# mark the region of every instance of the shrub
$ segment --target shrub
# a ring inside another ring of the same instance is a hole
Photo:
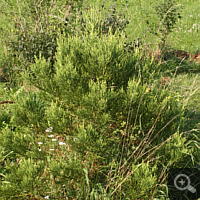
[[[12,57],[15,57],[15,61],[10,68],[10,74],[14,76],[15,72],[19,72],[24,69],[28,69],[29,64],[35,62],[35,57],[39,58],[39,54],[40,55],[50,62],[53,70],[53,66],[55,62],[55,56],[57,45],[57,40],[59,32],[64,32],[68,35],[75,35],[80,26],[83,33],[84,31],[85,22],[80,11],[82,5],[82,1],[77,0],[72,3],[68,2],[68,1],[64,3],[63,1],[55,3],[47,1],[35,1],[37,2],[28,1],[24,4],[18,3],[17,5],[8,3],[8,8],[10,8],[14,14],[13,21],[12,22],[15,26],[14,30],[13,37],[9,36],[9,40],[5,41],[7,46],[11,49],[11,53]],[[111,10],[111,14],[107,18],[103,17],[99,19],[99,23],[97,23],[95,28],[96,30],[100,28],[102,33],[107,34],[110,26],[114,34],[117,28],[124,29],[124,28],[128,22],[125,18],[124,14],[117,15],[114,6]],[[6,62],[10,59],[8,57],[3,64],[5,69],[4,71],[6,74],[7,66]],[[14,10],[17,6],[21,13]],[[10,82],[15,81],[9,77]],[[17,64],[20,68],[16,68]]]
[[[103,198],[111,199],[136,198],[149,198],[158,195],[156,184],[160,184],[157,175],[162,173],[162,169],[157,167],[159,162],[165,166],[167,162],[172,162],[168,167],[181,165],[192,150],[180,150],[185,141],[178,133],[178,127],[182,125],[183,107],[178,103],[178,99],[171,94],[167,89],[161,90],[158,86],[158,82],[152,80],[158,75],[157,68],[153,61],[141,59],[140,52],[133,54],[124,52],[125,33],[117,31],[113,34],[110,28],[107,36],[101,35],[95,29],[95,21],[94,14],[97,10],[91,10],[91,13],[85,14],[85,18],[90,22],[86,24],[86,29],[91,28],[90,34],[83,32],[81,36],[78,34],[67,37],[64,33],[59,35],[54,71],[52,71],[51,64],[41,57],[35,59],[35,63],[30,65],[30,70],[23,72],[23,78],[29,83],[38,88],[38,92],[26,92],[23,87],[12,96],[16,104],[10,106],[12,114],[11,121],[17,128],[13,134],[7,125],[0,130],[1,162],[1,175],[0,194],[5,198],[60,198],[92,199]],[[165,147],[168,151],[169,160],[165,155]],[[148,184],[139,184],[146,179]],[[3,164],[7,156],[7,162],[5,168]],[[173,147],[173,156],[170,151]],[[150,82],[152,87],[147,87]],[[19,165],[16,159],[20,159]]]
[[[69,29],[64,26],[65,18],[66,16],[73,18],[77,8],[81,7],[81,1],[77,0],[78,1],[73,1],[73,5],[68,2],[61,1],[57,3],[48,1],[27,1],[23,3],[18,2],[18,4],[14,3],[10,3],[6,2],[8,6],[7,7],[8,10],[11,11],[14,16],[13,18],[7,13],[10,20],[14,27],[13,28],[12,35],[9,35],[7,39],[4,42],[6,47],[10,49],[9,52],[6,52],[8,55],[5,60],[2,64],[5,69],[4,72],[9,69],[9,70],[10,76],[14,76],[15,73],[28,68],[29,64],[35,62],[35,57],[39,58],[39,54],[51,63],[53,70],[53,65],[55,61],[55,56],[57,45],[56,39],[58,35],[59,30],[65,28],[66,32]],[[10,62],[10,57],[15,58],[15,62],[11,64],[9,68],[7,66],[7,62]],[[70,16],[69,13],[66,13],[66,8],[70,8]],[[9,77],[8,80],[11,82],[15,81]],[[7,26],[6,28],[2,31],[7,31]]]

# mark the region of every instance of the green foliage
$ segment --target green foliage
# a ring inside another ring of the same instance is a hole
[[[47,32],[47,30],[43,30],[43,32],[30,32],[32,33],[26,32],[25,34],[22,32],[19,33],[18,38],[16,42],[14,41],[10,43],[10,48],[12,48],[12,51],[17,52],[18,52],[18,54],[22,53],[23,54],[23,58],[29,63],[34,63],[35,59],[35,55],[38,59],[39,57],[40,52],[42,56],[43,57],[47,60],[53,65],[53,64],[55,60],[55,54],[57,45],[56,44],[56,33],[52,31]]]
[[[100,6],[102,7],[102,8],[100,12],[100,17],[99,15],[97,20],[95,15],[94,17],[93,14],[91,14],[89,15],[93,17],[88,21],[88,16],[86,17],[83,11],[81,14],[82,17],[80,21],[81,23],[81,29],[80,27],[81,32],[87,32],[88,35],[90,32],[90,30],[88,24],[89,23],[93,22],[95,26],[95,30],[99,35],[99,36],[103,34],[107,35],[110,29],[112,30],[112,34],[113,34],[119,29],[120,32],[125,29],[126,25],[130,23],[129,22],[127,18],[125,18],[125,14],[123,13],[117,13],[115,4],[111,5],[110,8],[109,13],[105,13],[103,17],[103,11],[105,11],[104,6],[104,4]],[[95,8],[93,6],[91,9],[92,12]],[[90,12],[90,8],[87,12],[87,13]],[[98,9],[96,6],[96,11]]]
[[[73,36],[65,38],[65,35],[60,35],[58,42],[58,48],[56,56],[55,70],[52,73],[50,65],[44,58],[36,59],[36,63],[30,66],[30,71],[25,72],[24,78],[40,90],[37,94],[25,94],[23,90],[18,92],[15,98],[16,105],[13,105],[13,114],[12,123],[19,123],[24,126],[31,125],[38,127],[41,133],[44,131],[44,126],[51,126],[61,135],[67,135],[66,140],[78,154],[80,160],[86,162],[86,169],[90,168],[93,162],[98,166],[88,178],[93,180],[89,186],[94,189],[99,182],[106,184],[106,177],[97,170],[99,167],[104,174],[109,173],[109,168],[113,159],[119,160],[119,156],[124,147],[121,141],[123,138],[123,129],[121,125],[128,114],[130,105],[132,113],[128,123],[134,130],[127,139],[128,142],[132,141],[132,137],[136,138],[141,137],[146,135],[156,121],[156,125],[148,139],[152,146],[158,144],[160,140],[165,140],[170,136],[172,131],[177,129],[177,125],[180,121],[180,117],[182,113],[177,101],[171,97],[169,90],[161,90],[155,82],[149,91],[146,84],[153,79],[147,75],[151,72],[152,76],[157,75],[154,62],[149,60],[139,61],[139,53],[134,55],[124,52],[123,43],[125,38],[122,33],[120,37],[117,32],[113,35],[110,31],[107,36],[98,37],[98,33],[90,31],[90,35],[84,33],[81,38],[77,36]],[[63,167],[55,162],[52,173],[54,176]],[[171,120],[173,121],[159,135],[155,140],[154,137],[166,123]],[[125,143],[129,152],[122,156],[125,160],[129,158],[131,149],[135,148],[134,144],[130,147]],[[140,67],[133,69],[128,68],[137,62]],[[117,121],[116,127],[111,131],[111,123]],[[143,78],[143,82],[135,81],[138,76]],[[180,116],[176,120],[172,120],[175,115]],[[96,77],[96,82],[90,79],[90,77]],[[69,177],[76,179],[75,174]],[[134,160],[132,158],[128,163]],[[140,68],[140,72],[136,71]],[[131,74],[129,70],[133,70]],[[145,150],[149,150],[148,146]],[[92,192],[89,188],[89,193]]]
[[[119,88],[123,86],[126,87],[129,77],[133,76],[134,68],[132,68],[132,64],[136,63],[138,57],[133,57],[127,54],[121,55],[124,51],[122,42],[123,42],[125,38],[121,36],[112,37],[110,32],[108,37],[98,38],[96,33],[92,33],[89,35],[85,35],[81,38],[72,36],[67,38],[66,39],[64,34],[58,42],[57,55],[57,61],[54,66],[56,72],[52,72],[49,64],[43,60],[36,61],[36,64],[31,66],[31,76],[27,76],[27,80],[31,80],[31,82],[39,88],[46,92],[53,93],[60,98],[62,92],[65,97],[65,101],[74,95],[75,98],[88,91],[88,81],[93,77],[100,80],[106,80],[108,87],[115,86]],[[78,99],[74,99],[75,102],[79,101]],[[38,74],[35,78],[34,74]],[[121,81],[121,76],[123,78]],[[83,43],[82,38],[84,41]]]
[[[85,22],[83,17],[81,18],[83,12],[79,12],[82,5],[81,4],[82,1],[77,0],[72,3],[68,2],[62,3],[60,2],[55,4],[51,2],[47,1],[40,3],[39,1],[37,2],[28,1],[24,4],[20,4],[8,3],[8,8],[11,8],[12,12],[15,13],[15,17],[12,19],[14,22],[15,28],[13,28],[14,32],[13,37],[5,41],[6,44],[11,50],[12,57],[15,57],[18,63],[20,59],[20,64],[21,68],[19,70],[27,69],[29,64],[35,62],[35,58],[39,58],[40,55],[46,59],[51,65],[52,69],[55,62],[55,56],[57,45],[57,40],[59,32],[64,32],[68,35],[75,35],[80,25],[82,32],[86,31],[84,27],[86,22]],[[124,14],[117,15],[114,7],[110,10],[111,14],[107,18],[102,16],[101,17],[96,25],[95,29],[97,30],[101,29],[101,33],[107,34],[110,27],[114,33],[117,28],[124,29],[128,22],[125,18]],[[7,64],[6,63],[11,59],[7,58],[4,62],[5,74],[7,69]],[[16,68],[16,61],[9,69]],[[15,6],[21,11],[19,13],[12,7]],[[16,74],[16,70],[9,74],[13,75]],[[15,81],[10,78],[9,80],[10,82]]]
[[[31,129],[27,128],[18,127],[15,131],[11,131],[7,125],[2,131],[0,136],[1,138],[0,146],[5,148],[1,150],[0,165],[1,177],[1,181],[0,192],[2,197],[9,198],[16,198],[23,199],[27,196],[36,196],[44,197],[44,192],[52,191],[56,195],[60,196],[60,186],[65,184],[70,188],[70,182],[72,177],[80,182],[81,173],[81,169],[79,161],[74,157],[67,152],[67,146],[61,147],[56,143],[57,155],[59,159],[59,165],[57,160],[48,148],[52,146],[52,142],[46,139],[44,142],[39,142],[41,143],[39,148],[42,152],[38,151],[38,146],[37,141],[43,141],[42,138],[36,137]],[[68,154],[62,157],[60,153],[64,151]],[[73,194],[73,189],[68,192]],[[66,180],[70,180],[67,184]],[[66,191],[63,191],[66,196]]]
[[[76,9],[81,7],[81,1],[77,0],[78,1],[73,1],[73,6],[67,1],[61,1],[55,4],[55,3],[48,1],[26,1],[25,3],[17,2],[6,2],[7,7],[8,11],[4,11],[10,20],[13,26],[12,29],[12,35],[9,35],[4,41],[5,47],[10,49],[9,52],[5,52],[5,54],[8,54],[2,63],[5,75],[9,71],[10,76],[16,76],[16,72],[18,72],[21,70],[27,69],[29,64],[35,62],[35,57],[39,58],[39,54],[40,55],[50,62],[52,68],[55,61],[55,55],[57,44],[56,39],[58,35],[60,29],[64,29],[67,31],[66,27],[63,24],[64,18],[66,14],[66,10],[70,5],[70,16],[74,16]],[[14,58],[15,62],[9,67],[7,63],[10,62],[10,57]],[[11,83],[15,80],[11,77],[6,77]],[[3,32],[7,32],[7,28],[5,25]],[[16,65],[20,66],[16,70]],[[63,14],[59,15],[60,11]],[[12,12],[11,16],[9,12]],[[75,20],[74,18],[71,23]]]
[[[52,64],[42,53],[35,55],[35,59],[22,74],[22,78],[29,84],[35,86],[39,91],[27,92],[24,86],[13,92],[11,96],[15,103],[9,106],[8,110],[3,111],[0,133],[0,195],[5,199],[33,199],[56,198],[61,199],[65,198],[78,199],[149,199],[161,196],[162,187],[158,188],[158,184],[165,184],[163,169],[167,167],[182,167],[187,160],[191,165],[192,153],[196,151],[194,146],[189,147],[183,134],[178,134],[184,126],[184,107],[179,98],[172,93],[167,87],[163,87],[156,79],[160,76],[161,64],[156,64],[154,59],[144,59],[139,48],[133,52],[124,51],[125,34],[118,29],[113,32],[110,26],[106,36],[96,27],[100,18],[96,17],[98,9],[90,9],[82,13],[86,23],[83,32],[77,31],[70,35],[66,30],[58,34],[56,39],[57,51]],[[10,126],[17,128],[11,130]]]
[[[132,164],[132,171],[134,172],[132,176],[130,178],[124,185],[125,189],[127,186],[128,190],[127,192],[128,196],[126,197],[133,199],[141,199],[139,198],[147,199],[152,196],[153,196],[154,190],[153,190],[157,181],[156,170],[157,172],[156,166],[152,167],[150,167],[150,165],[147,161],[147,163],[142,162],[138,168],[138,164],[136,165]]]
[[[175,0],[166,0],[164,1],[159,1],[155,7],[154,5],[154,9],[157,16],[157,19],[155,23],[153,20],[146,20],[146,24],[148,25],[150,32],[158,36],[161,41],[162,48],[163,47],[164,47],[167,36],[168,36],[176,26],[177,21],[180,17],[181,18],[180,14],[178,11],[178,7],[181,5],[176,3],[178,2]]]
[[[27,153],[25,152],[29,150],[28,145],[31,142],[33,142],[33,136],[28,128],[18,128],[14,131],[10,130],[10,127],[7,125],[2,131],[0,136],[1,138],[1,146],[7,148],[8,153],[12,152],[12,154],[8,157],[12,157],[11,156],[15,158],[22,155],[26,154]],[[6,134],[6,138],[5,136]]]
[[[62,135],[62,134],[67,132],[67,130],[71,124],[72,116],[68,110],[66,113],[66,109],[65,109],[60,106],[59,106],[57,102],[56,103],[52,102],[51,105],[52,106],[47,107],[45,113],[46,120],[48,123],[48,124],[46,123],[46,125],[50,124],[56,131],[57,129],[57,133]],[[68,133],[69,135],[69,132]]]
[[[159,142],[159,141],[167,139],[171,134],[172,129],[176,130],[180,123],[180,120],[184,113],[183,107],[178,104],[178,99],[175,99],[172,95],[174,94],[167,90],[163,90],[157,81],[149,89],[147,84],[141,85],[141,83],[134,80],[129,82],[127,93],[126,103],[123,104],[128,106],[124,109],[128,111],[130,105],[132,109],[131,113],[132,117],[129,120],[129,125],[134,127],[134,123],[140,125],[139,129],[140,134],[146,135],[149,131],[153,134],[151,137],[158,132],[165,126],[168,121],[172,120],[172,118],[176,116],[176,118],[161,132],[160,132],[155,141]],[[127,103],[131,101],[131,105]],[[132,134],[134,134],[134,130],[133,128]],[[154,127],[155,120],[156,123]],[[150,131],[151,128],[154,129]],[[135,131],[137,132],[137,128]]]
[[[1,107],[0,112],[1,110],[0,121],[0,127],[1,129],[4,125],[3,122],[7,123],[8,125],[10,122],[10,118],[11,120],[10,112],[6,109],[2,109]]]
[[[2,71],[1,78],[3,79],[2,82],[6,82],[6,86],[9,90],[14,87],[17,86],[17,80],[16,80],[19,76],[22,70],[20,66],[22,62],[20,60],[21,56],[20,58],[16,58],[15,54],[9,52],[9,53],[5,59],[1,63]],[[7,51],[6,53],[8,53]]]
[[[40,99],[39,99],[35,93],[33,94],[26,95],[26,97],[25,98],[19,95],[21,94],[19,93],[16,96],[15,100],[15,104],[13,106],[13,116],[11,121],[16,124],[18,125],[25,126],[29,125],[29,126],[33,125],[38,127],[44,119],[45,113],[45,103]],[[20,90],[22,91],[18,91],[25,94],[25,91]]]

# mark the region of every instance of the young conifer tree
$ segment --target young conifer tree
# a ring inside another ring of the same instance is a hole
[[[30,67],[30,71],[26,71],[23,76],[26,81],[38,88],[38,92],[26,92],[23,86],[14,96],[15,103],[11,105],[11,124],[17,126],[16,131],[12,132],[6,124],[1,131],[0,138],[0,146],[5,150],[3,159],[8,158],[1,174],[3,184],[0,185],[0,193],[6,198],[15,197],[19,199],[32,198],[64,198],[69,197],[77,199],[83,199],[110,196],[114,199],[120,199],[121,188],[128,198],[138,199],[146,195],[153,195],[153,189],[158,182],[155,175],[158,171],[157,166],[157,159],[149,165],[149,159],[153,160],[155,155],[160,158],[160,152],[156,151],[146,160],[143,154],[147,151],[152,152],[151,147],[159,144],[161,140],[171,136],[173,131],[176,132],[183,110],[168,90],[161,90],[156,87],[156,83],[152,85],[151,90],[147,90],[149,70],[156,71],[152,62],[139,59],[139,54],[125,53],[123,47],[126,36],[122,33],[109,31],[108,35],[99,35],[100,31],[94,28],[98,21],[96,16],[97,10],[91,8],[90,12],[84,13],[84,17],[86,21],[86,31],[68,37],[64,34],[60,34],[57,41],[58,45],[54,67],[54,71],[51,70],[51,64],[44,58],[40,57]],[[133,172],[138,168],[138,181],[148,180],[149,185],[136,184]],[[177,115],[179,116],[167,126],[167,132],[161,131],[160,135],[156,135],[163,126]],[[174,162],[184,158],[179,151],[170,161]],[[146,142],[143,149],[138,147],[140,141],[145,138]],[[137,72],[136,63],[141,67],[141,73]],[[143,76],[143,80],[137,79],[138,75]],[[159,160],[164,162],[168,158],[164,157]],[[183,144],[184,140],[179,140],[179,145]],[[96,81],[90,78],[95,77]]]

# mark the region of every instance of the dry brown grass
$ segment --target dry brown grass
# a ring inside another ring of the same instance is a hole
[[[161,61],[163,55],[166,54],[170,56],[171,57],[175,57],[183,59],[190,59],[190,62],[194,62],[200,64],[200,51],[197,55],[193,54],[189,53],[191,52],[187,52],[183,50],[175,50],[170,48],[164,52],[162,52],[158,47],[156,51],[151,50],[153,49],[148,48],[146,50],[145,48],[146,55],[149,56],[151,57],[149,58],[154,58],[157,64],[160,60]]]

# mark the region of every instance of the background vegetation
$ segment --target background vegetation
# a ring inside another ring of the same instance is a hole
[[[37,1],[23,1],[0,0],[1,19],[0,76],[1,81],[0,90],[0,199],[142,199],[168,199],[167,174],[169,168],[199,168],[199,122],[200,118],[199,97],[199,70],[198,55],[200,46],[199,35],[199,24],[200,18],[198,1],[177,0],[173,1],[90,1]]]

